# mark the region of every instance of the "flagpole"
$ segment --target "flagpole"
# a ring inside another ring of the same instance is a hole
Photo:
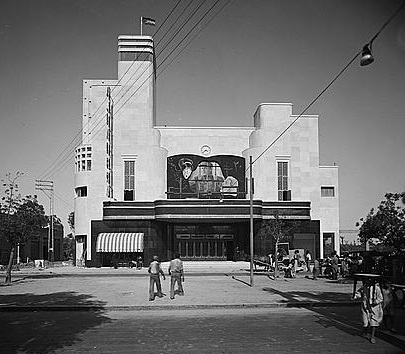
[[[140,34],[142,37],[142,24],[143,20],[142,22],[142,17],[141,15],[140,22]]]

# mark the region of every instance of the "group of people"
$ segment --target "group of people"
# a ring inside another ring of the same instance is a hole
[[[321,268],[324,268],[323,274],[333,280],[337,280],[339,274],[344,278],[350,275],[357,273],[361,273],[363,270],[364,261],[361,255],[354,257],[350,257],[348,253],[343,254],[342,258],[339,258],[336,251],[332,251],[331,256],[326,257],[321,264],[321,260],[315,260],[314,263],[313,274],[315,280],[321,273]]]
[[[176,293],[181,296],[183,296],[184,292],[182,284],[184,281],[184,276],[183,263],[180,258],[180,253],[175,253],[174,257],[171,261],[168,269],[168,273],[171,277],[170,288],[170,299],[174,299]],[[150,276],[149,289],[149,301],[153,301],[155,298],[155,285],[157,290],[157,296],[162,297],[166,295],[162,291],[160,277],[161,275],[164,281],[166,278],[165,274],[161,266],[158,256],[154,255],[152,261],[149,266],[148,271]],[[177,291],[174,290],[177,283]]]
[[[300,267],[303,262],[302,258],[299,252],[299,250],[295,250],[293,256],[289,262],[287,267],[284,270],[284,277],[289,278],[295,278],[299,267]],[[310,254],[308,250],[305,257],[305,261],[308,268],[309,270],[309,261],[307,264],[306,259],[309,255],[310,258]]]

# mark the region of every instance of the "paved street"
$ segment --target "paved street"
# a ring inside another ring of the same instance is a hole
[[[273,279],[264,274],[254,275],[254,285],[249,287],[249,277],[246,263],[225,262],[219,265],[207,263],[186,264],[185,296],[170,300],[168,296],[148,302],[148,275],[146,269],[138,270],[123,268],[84,269],[67,267],[53,268],[42,270],[35,269],[15,272],[12,286],[0,285],[0,353],[21,354],[80,353],[270,353],[294,352],[299,353],[400,353],[405,347],[405,309],[398,309],[397,334],[393,335],[381,327],[378,332],[378,343],[373,345],[359,335],[360,323],[359,304],[351,300],[353,285],[351,279],[341,279],[334,281],[324,278],[315,281],[307,278],[305,272],[292,279]],[[163,284],[164,292],[168,293],[170,283],[168,278]]]
[[[320,311],[330,312],[332,309],[318,309],[314,310],[290,308],[254,309],[222,309],[131,311],[73,311],[1,313],[1,352],[5,354],[24,353],[38,354],[53,353],[177,353],[354,353],[364,353],[393,354],[402,352],[399,348],[379,339],[377,344],[371,344],[359,335],[359,329],[338,323],[323,315]]]

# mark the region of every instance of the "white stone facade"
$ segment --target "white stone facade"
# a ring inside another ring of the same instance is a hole
[[[152,38],[145,36],[119,36],[118,80],[83,80],[83,92],[82,145],[76,150],[75,197],[75,221],[76,235],[87,237],[86,258],[91,258],[91,220],[101,220],[103,216],[103,201],[124,201],[124,161],[133,161],[135,166],[134,181],[134,201],[163,200],[167,198],[167,157],[179,154],[191,154],[204,156],[235,155],[245,158],[247,168],[250,155],[254,162],[252,171],[255,182],[254,200],[278,201],[278,162],[286,162],[288,167],[288,186],[292,201],[309,201],[311,205],[311,219],[320,221],[320,236],[325,233],[334,234],[334,247],[339,253],[339,206],[338,167],[319,166],[318,115],[303,115],[292,125],[297,116],[292,113],[292,103],[263,103],[254,111],[252,128],[230,127],[156,127],[155,106],[155,82]],[[112,106],[112,143],[107,147],[108,128],[106,111],[110,102]],[[109,162],[112,168],[111,182],[112,194],[108,196],[108,181],[106,177]],[[319,256],[323,257],[323,244],[321,236]],[[90,164],[81,162],[80,158],[91,160]],[[111,100],[107,96],[107,87],[111,90]]]

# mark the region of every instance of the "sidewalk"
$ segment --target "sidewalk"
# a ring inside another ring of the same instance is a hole
[[[49,268],[43,270],[29,269],[12,272],[13,286],[0,286],[0,309],[15,307],[67,307],[76,308],[101,306],[105,308],[143,308],[154,309],[158,308],[219,306],[238,307],[258,306],[265,307],[318,306],[325,303],[329,305],[351,305],[356,304],[351,300],[352,282],[334,282],[323,279],[315,281],[304,277],[309,274],[299,273],[296,279],[286,279],[281,277],[276,280],[272,279],[264,272],[255,272],[253,278],[253,287],[250,286],[250,262],[184,262],[186,296],[170,300],[169,296],[158,298],[152,303],[148,301],[148,287],[149,283],[147,269],[123,268],[79,268],[68,266]],[[35,303],[30,297],[44,296],[49,293],[48,300]],[[162,281],[163,292],[169,293],[170,280],[168,276],[166,281]],[[162,269],[167,273],[169,262],[162,262]],[[82,301],[84,295],[89,301]],[[58,299],[57,294],[63,295]],[[77,298],[80,293],[81,299]]]
[[[357,315],[359,304],[351,299],[353,284],[352,280],[342,279],[335,281],[323,278],[316,280],[308,279],[308,273],[298,273],[297,277],[292,279],[279,278],[275,280],[263,272],[254,272],[252,288],[250,284],[250,264],[246,262],[184,262],[185,276],[184,288],[185,296],[176,296],[174,300],[169,299],[170,279],[162,280],[162,289],[167,295],[162,298],[157,297],[153,302],[148,300],[148,291],[149,281],[146,267],[140,270],[125,268],[78,268],[70,266],[55,267],[42,270],[30,269],[12,272],[13,283],[9,287],[2,283],[6,273],[0,271],[0,308],[0,312],[9,311],[37,311],[118,310],[168,310],[210,308],[247,308],[302,307],[312,308],[329,307],[353,307],[352,315],[358,328],[360,322]],[[405,309],[398,309],[397,326],[398,333],[392,338],[405,342]],[[162,262],[162,267],[166,274],[169,262]],[[381,331],[382,335],[393,336],[390,332]]]

